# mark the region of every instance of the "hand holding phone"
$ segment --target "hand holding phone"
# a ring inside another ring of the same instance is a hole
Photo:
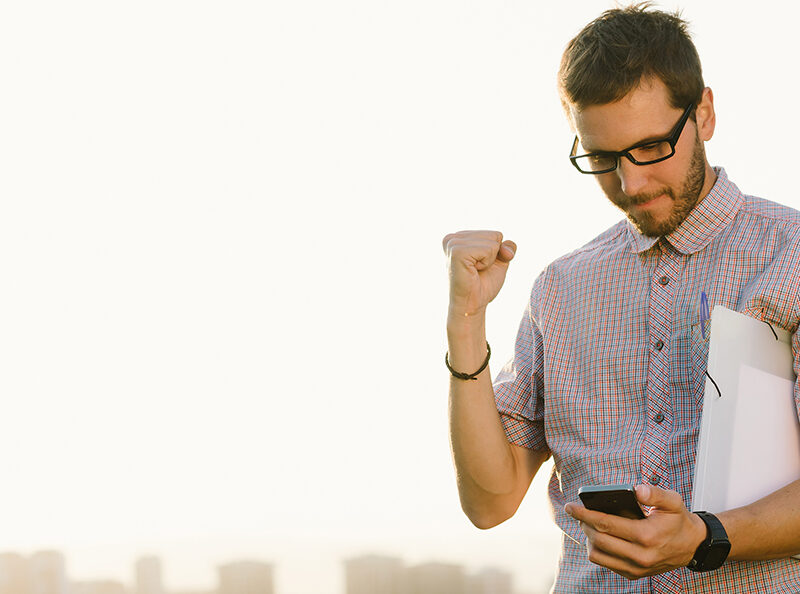
[[[615,484],[613,485],[600,485],[584,486],[579,489],[578,495],[585,507],[589,509],[632,519],[644,519],[645,515],[635,495],[634,485],[628,484]]]

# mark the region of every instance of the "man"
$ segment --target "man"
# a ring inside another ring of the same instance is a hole
[[[514,357],[491,384],[487,365],[490,353],[485,335],[485,310],[501,287],[517,246],[495,231],[468,231],[445,236],[443,245],[449,259],[448,366],[451,371],[450,432],[462,509],[477,527],[489,528],[513,516],[542,462],[553,455],[550,497],[556,521],[564,535],[555,592],[800,592],[800,526],[800,480],[753,504],[708,517],[689,512],[709,340],[700,331],[700,295],[705,292],[712,307],[720,304],[796,332],[800,318],[800,212],[740,192],[721,169],[710,167],[702,144],[714,135],[715,117],[712,91],[704,86],[698,56],[681,18],[640,5],[608,11],[584,28],[566,49],[558,76],[563,103],[576,135],[570,159],[581,173],[594,175],[607,197],[628,217],[579,249],[553,262],[537,279],[519,329]],[[589,510],[576,502],[581,485],[636,483],[636,496],[649,512],[644,520],[634,520]],[[728,537],[731,551],[719,549],[720,535]],[[799,360],[800,335],[793,340],[795,360]]]

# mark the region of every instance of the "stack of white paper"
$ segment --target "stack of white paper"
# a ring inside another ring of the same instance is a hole
[[[706,382],[700,434],[697,453],[692,509],[719,512],[749,504],[800,478],[800,424],[794,398],[795,375],[792,368],[791,336],[786,331],[717,305],[712,314],[708,366],[708,372],[719,388],[719,392],[710,380]]]

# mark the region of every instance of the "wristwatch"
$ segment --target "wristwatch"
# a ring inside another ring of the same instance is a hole
[[[688,565],[688,569],[697,572],[705,572],[715,570],[722,566],[730,551],[731,545],[724,527],[715,515],[704,511],[696,511],[695,513],[702,519],[707,529],[706,539],[698,546],[693,558]]]

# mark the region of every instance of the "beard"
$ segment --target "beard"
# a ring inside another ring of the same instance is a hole
[[[697,137],[695,144],[688,172],[678,193],[671,187],[666,187],[656,192],[628,196],[623,194],[616,197],[612,201],[615,205],[625,212],[629,220],[642,235],[650,237],[660,237],[672,233],[686,218],[699,200],[701,191],[705,182],[705,157],[703,144]],[[644,211],[634,216],[629,210],[630,206],[643,204],[660,195],[667,195],[672,199],[673,205],[669,215],[663,220],[656,219],[650,212]]]

